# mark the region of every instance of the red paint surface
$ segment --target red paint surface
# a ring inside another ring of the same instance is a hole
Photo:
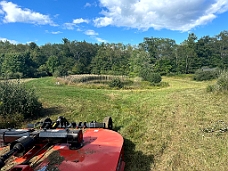
[[[60,155],[64,157],[64,161],[57,165],[56,166],[62,171],[72,171],[70,170],[79,171],[124,171],[125,164],[123,161],[123,148],[122,150],[123,142],[123,137],[116,132],[110,130],[104,129],[86,129],[83,134],[84,143],[83,147],[77,150],[69,150],[69,144],[59,144],[54,146],[52,150],[58,150]],[[31,157],[38,149],[32,149],[27,154],[20,158],[17,158],[16,162],[20,163]],[[33,170],[41,170],[45,168],[48,164],[48,159],[44,159],[42,163]],[[37,154],[41,159],[45,153],[44,149]]]

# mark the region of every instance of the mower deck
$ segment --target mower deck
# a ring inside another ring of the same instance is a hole
[[[87,129],[83,129],[83,142],[81,148],[77,149],[71,149],[69,143],[60,143],[56,144],[50,143],[42,144],[38,144],[31,149],[25,154],[21,157],[11,156],[4,167],[0,170],[23,171],[44,171],[48,170],[69,171],[71,170],[78,171],[124,171],[125,164],[123,160],[123,137],[116,132],[108,129],[98,128],[89,128]],[[5,146],[5,148],[0,148],[0,152],[7,151]]]

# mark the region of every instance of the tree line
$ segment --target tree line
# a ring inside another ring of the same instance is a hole
[[[99,44],[95,43],[89,43],[85,41],[71,41],[66,38],[62,38],[62,43],[56,44],[48,43],[39,47],[35,42],[33,42],[26,44],[13,44],[8,41],[0,41],[0,78],[24,78],[50,76],[62,76],[74,74],[105,74],[116,75],[141,76],[148,72],[158,73],[162,75],[173,74],[186,74],[193,73],[197,70],[204,67],[226,69],[228,68],[228,31],[223,31],[213,37],[205,36],[198,39],[194,33],[190,33],[187,39],[178,45],[174,40],[167,38],[145,37],[143,42],[134,46],[127,44],[127,45],[120,43],[103,43]]]

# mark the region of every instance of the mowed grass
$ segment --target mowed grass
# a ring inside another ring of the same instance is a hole
[[[228,155],[228,132],[219,132],[220,127],[228,127],[228,113],[228,107],[227,94],[214,94],[206,92],[206,86],[214,83],[212,82],[197,82],[193,81],[188,77],[163,77],[163,81],[169,83],[169,87],[144,90],[117,90],[91,89],[67,85],[56,85],[56,78],[43,78],[32,80],[25,83],[34,88],[42,103],[45,109],[43,113],[55,120],[59,116],[64,116],[70,121],[102,121],[105,116],[110,116],[113,118],[115,130],[123,136],[125,141],[124,145],[126,166],[126,171],[147,171],[151,170],[158,171],[164,170],[183,171],[205,170],[210,171],[220,171],[227,170],[228,164],[227,153]],[[214,129],[214,132],[206,133],[203,129],[210,130]]]

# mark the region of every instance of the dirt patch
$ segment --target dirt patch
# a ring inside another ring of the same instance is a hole
[[[59,170],[56,166],[60,165],[64,160],[64,157],[60,156],[59,151],[53,151],[48,157],[48,159],[49,163],[47,168],[48,170],[57,171]]]
[[[66,159],[62,156],[61,156],[58,150],[50,149],[44,154],[44,155],[40,161],[38,162],[40,163],[35,164],[37,165],[33,167],[35,167],[41,163],[43,162],[47,163],[47,165],[46,170],[53,171],[59,171],[58,166]],[[42,169],[39,167],[34,170],[36,171]]]

